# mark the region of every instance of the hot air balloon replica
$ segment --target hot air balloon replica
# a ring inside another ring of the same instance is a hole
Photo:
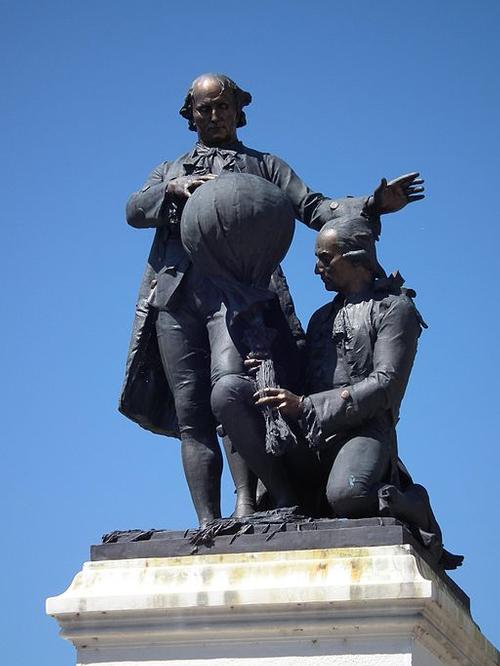
[[[256,375],[257,389],[277,386],[271,347],[277,332],[266,325],[264,314],[267,306],[277,297],[269,289],[270,278],[290,247],[294,231],[294,211],[288,198],[276,185],[258,176],[245,173],[225,173],[197,188],[185,205],[181,221],[181,236],[183,244],[193,264],[220,288],[226,305],[228,329],[238,349],[251,357],[264,359]],[[279,456],[290,445],[295,443],[295,437],[277,409],[266,407],[264,413],[266,428],[266,451]]]

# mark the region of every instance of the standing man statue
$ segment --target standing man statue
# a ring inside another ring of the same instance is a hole
[[[156,232],[139,295],[124,384],[120,401],[120,411],[144,427],[155,432],[180,437],[183,465],[193,502],[201,525],[220,516],[220,482],[222,459],[210,400],[213,386],[225,375],[246,375],[243,361],[228,333],[225,318],[226,310],[218,289],[191,264],[180,240],[179,224],[184,204],[195,190],[225,171],[255,174],[274,183],[287,195],[298,219],[314,229],[320,229],[331,217],[338,204],[307,187],[288,165],[276,156],[247,148],[238,139],[236,129],[246,124],[244,109],[251,101],[251,96],[225,75],[206,74],[195,79],[179,113],[188,120],[189,129],[197,132],[198,140],[192,150],[171,162],[164,162],[153,170],[143,187],[130,197],[127,207],[127,222],[135,228],[155,228]],[[387,184],[384,179],[373,197],[353,200],[359,208],[377,214],[395,211],[412,201],[422,198],[422,189],[418,174],[410,174]],[[283,275],[279,270],[272,280],[295,336],[300,336],[301,331]],[[254,470],[268,486],[281,471],[273,469],[260,469]],[[284,491],[286,484],[278,484],[284,495],[273,498],[278,505],[290,504],[292,497]],[[245,477],[246,467],[241,460],[235,465],[236,476]]]

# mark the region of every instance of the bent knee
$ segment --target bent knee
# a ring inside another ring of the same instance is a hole
[[[367,517],[372,514],[376,516],[377,501],[377,497],[372,488],[368,488],[363,484],[351,483],[347,483],[343,485],[331,484],[327,484],[326,494],[328,505],[336,517],[343,518],[348,518]]]
[[[252,379],[243,375],[229,374],[221,377],[215,384],[212,389],[211,396],[211,404],[212,410],[217,419],[221,422],[228,410],[234,410],[235,407],[244,403],[247,404],[251,402],[254,391]]]
[[[331,506],[353,500],[359,497],[363,497],[367,495],[366,489],[348,485],[330,484],[327,485],[326,493],[327,499]]]

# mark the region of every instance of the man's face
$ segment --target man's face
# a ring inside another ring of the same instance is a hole
[[[336,245],[336,235],[334,230],[327,230],[318,234],[315,251],[316,259],[315,273],[320,276],[327,290],[340,292],[345,288],[349,270],[348,261],[341,254]]]
[[[195,82],[192,102],[193,120],[197,129],[199,139],[207,146],[217,146],[236,141],[236,128],[240,112],[237,106],[235,97],[232,90],[227,88],[221,92],[221,85],[216,79],[206,78]]]

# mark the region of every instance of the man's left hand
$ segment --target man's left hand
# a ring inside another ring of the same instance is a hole
[[[291,420],[295,421],[299,418],[301,411],[301,407],[302,397],[296,395],[287,389],[279,388],[265,388],[255,393],[256,405],[275,407],[279,409],[283,416]]]
[[[377,187],[367,203],[367,209],[370,214],[384,214],[398,211],[409,203],[423,199],[425,195],[423,186],[424,180],[419,178],[419,172],[412,172],[387,182],[386,178],[382,178],[379,186]]]

